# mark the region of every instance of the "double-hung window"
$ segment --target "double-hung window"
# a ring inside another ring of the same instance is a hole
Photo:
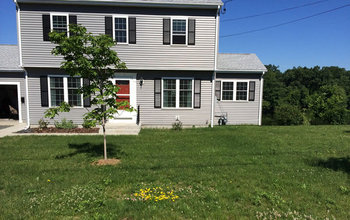
[[[82,96],[79,92],[79,90],[81,87],[81,78],[73,77],[69,77],[67,78],[68,84],[68,102],[70,106],[82,106]]]
[[[114,38],[117,42],[118,43],[127,44],[128,40],[128,17],[126,16],[115,16],[114,19]]]
[[[249,86],[247,81],[222,81],[222,89],[221,100],[226,101],[248,101],[248,86]]]
[[[181,19],[173,18],[172,21],[172,44],[180,44],[186,45],[187,43],[187,19]]]
[[[83,99],[83,95],[79,93],[79,89],[81,88],[82,84],[82,79],[77,77],[60,77],[54,76],[52,77],[48,77],[49,83],[49,93],[50,107],[53,107],[58,106],[63,102],[67,102],[70,106],[77,107],[82,107]]]
[[[51,106],[59,106],[64,100],[64,86],[63,77],[50,77],[50,88]]]
[[[247,101],[248,99],[247,92],[248,94],[248,82],[237,82],[237,84],[236,89],[237,87],[236,94],[236,100],[240,100]]]
[[[193,79],[179,79],[167,78],[163,78],[163,84],[162,82],[163,88],[163,108],[193,108]]]
[[[51,14],[51,30],[60,33],[64,33],[68,34],[69,28],[68,30],[69,26],[68,23],[69,19],[68,18],[68,14]]]

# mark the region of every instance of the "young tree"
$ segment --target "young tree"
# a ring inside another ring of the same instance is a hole
[[[53,55],[62,56],[64,60],[61,64],[61,68],[72,77],[77,76],[81,77],[85,80],[89,80],[89,85],[83,85],[79,91],[83,95],[84,99],[88,98],[91,99],[91,105],[93,109],[84,115],[84,120],[91,120],[102,125],[104,140],[104,159],[107,160],[106,128],[105,127],[107,120],[113,118],[119,109],[130,111],[134,111],[127,101],[117,102],[117,94],[119,87],[113,84],[110,79],[115,75],[116,71],[126,69],[126,65],[118,57],[116,52],[110,48],[117,43],[107,35],[99,35],[95,36],[91,33],[87,32],[86,28],[80,25],[69,25],[69,37],[64,33],[51,32],[49,36],[52,43],[58,44],[52,51]]]

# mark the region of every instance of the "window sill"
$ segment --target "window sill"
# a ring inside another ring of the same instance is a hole
[[[172,44],[169,46],[174,47],[188,47],[188,45],[186,44]]]
[[[195,108],[170,108],[169,108],[164,107],[160,109],[164,110],[192,110]]]
[[[217,100],[220,102],[225,102],[240,103],[249,103],[249,101],[243,100]]]

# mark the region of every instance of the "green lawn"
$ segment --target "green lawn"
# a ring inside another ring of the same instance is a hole
[[[187,129],[181,131],[144,129],[139,136],[108,136],[109,155],[121,159],[122,163],[117,166],[98,167],[90,165],[92,161],[102,158],[102,137],[90,136],[31,136],[11,137],[0,139],[0,219],[54,218],[139,219],[186,219],[190,218],[197,219],[207,218],[214,219],[251,219],[260,216],[284,214],[295,217],[307,215],[319,219],[331,218],[342,219],[350,219],[350,126],[311,126],[281,127],[228,126],[226,127]],[[178,196],[175,200],[169,199],[158,201],[151,200],[144,201],[134,194],[145,188],[161,187],[166,196],[173,190],[173,196]],[[289,210],[298,213],[288,214]]]

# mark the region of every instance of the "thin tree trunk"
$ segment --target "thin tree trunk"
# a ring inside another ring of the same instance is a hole
[[[105,124],[105,118],[103,117],[102,125],[103,129],[104,143],[104,160],[107,160],[107,152],[106,139]]]

